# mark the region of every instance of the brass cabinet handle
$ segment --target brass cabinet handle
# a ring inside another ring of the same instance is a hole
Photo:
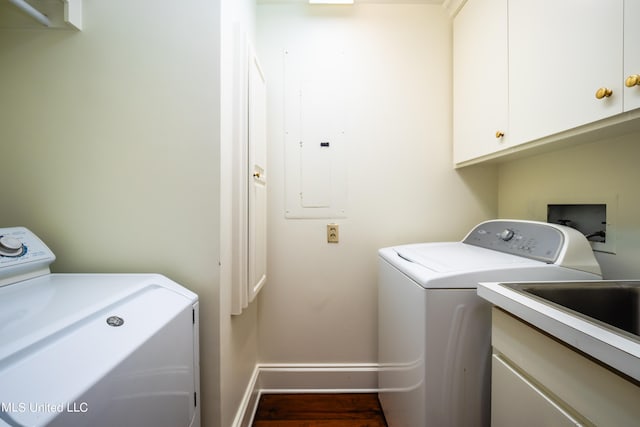
[[[253,174],[253,177],[259,179],[261,175],[259,172],[257,172]]]
[[[612,90],[608,88],[602,87],[596,91],[595,97],[598,99],[602,99],[606,97],[610,97],[612,94]]]
[[[501,131],[497,131],[495,134],[496,138],[499,138],[497,139],[504,137],[505,133]]]
[[[638,85],[640,86],[640,74],[635,74],[627,77],[627,79],[625,81],[625,85],[628,87],[632,87]]]

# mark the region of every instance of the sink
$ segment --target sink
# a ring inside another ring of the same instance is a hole
[[[509,283],[504,285],[516,291],[565,311],[569,311],[580,316],[633,339],[640,342],[640,282],[616,281],[599,282],[533,283]]]

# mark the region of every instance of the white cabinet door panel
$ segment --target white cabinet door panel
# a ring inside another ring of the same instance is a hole
[[[492,358],[492,415],[491,426],[496,427],[511,427],[515,426],[524,427],[570,427],[590,425],[582,422],[559,403],[554,401],[525,377],[510,366],[498,356],[494,354]]]
[[[638,21],[640,18],[640,0],[625,0],[624,7],[624,79],[626,80],[629,76],[636,75],[640,75],[640,25]],[[629,111],[633,109],[640,108],[640,84],[632,87],[625,87],[624,98],[624,110]]]
[[[250,58],[249,72],[249,170],[251,174],[248,178],[249,185],[248,198],[248,214],[249,218],[248,237],[248,292],[249,302],[253,300],[266,281],[267,253],[267,171],[266,167],[267,153],[266,83],[261,69],[256,57],[253,54]]]
[[[508,146],[510,138],[508,127],[508,92],[507,23],[507,0],[469,0],[455,18],[454,29],[454,163],[458,163],[476,158],[499,150]],[[495,137],[498,131],[506,135],[501,138]]]
[[[509,96],[511,137],[518,143],[526,142],[608,117],[622,112],[622,36],[623,0],[509,0]],[[613,93],[610,97],[599,100],[594,95],[600,87],[610,88]]]

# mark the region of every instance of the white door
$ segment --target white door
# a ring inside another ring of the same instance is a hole
[[[267,155],[266,102],[266,83],[261,68],[255,55],[251,53],[249,68],[249,146],[248,209],[249,224],[248,235],[248,291],[249,301],[253,300],[266,281],[267,233],[267,178],[266,159]]]

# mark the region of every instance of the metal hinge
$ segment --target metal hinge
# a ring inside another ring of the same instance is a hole
[[[197,407],[197,394],[194,390],[194,407]]]

